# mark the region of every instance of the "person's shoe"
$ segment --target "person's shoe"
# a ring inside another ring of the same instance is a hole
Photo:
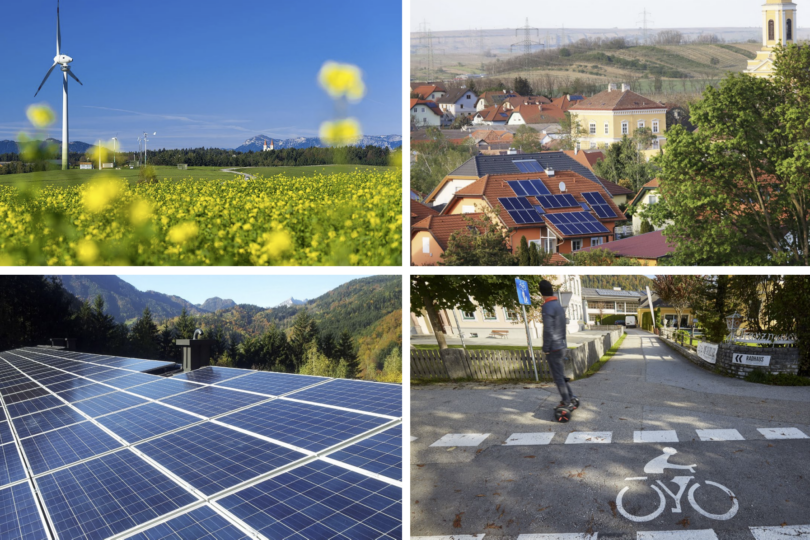
[[[571,399],[570,408],[572,411],[577,409],[578,407],[579,409],[580,402],[578,398],[575,397]]]

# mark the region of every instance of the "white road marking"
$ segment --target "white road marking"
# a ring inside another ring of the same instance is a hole
[[[749,527],[751,532],[757,540],[784,540],[790,538],[810,538],[810,525],[798,525],[794,526],[789,526],[753,527]]]
[[[522,534],[518,536],[518,540],[596,540],[598,537],[598,533],[589,534],[583,533],[567,533],[555,534]]]
[[[484,538],[485,534],[481,534],[479,535],[459,535],[441,536],[419,537],[411,537],[411,540],[479,540]]]
[[[412,442],[418,439],[418,437],[412,436],[410,438],[411,443]]]
[[[550,432],[542,432],[540,433],[516,433],[511,435],[503,445],[548,445],[556,433]]]
[[[683,531],[679,530],[671,531],[639,531],[637,534],[637,540],[717,540],[718,538],[715,532],[710,528],[705,530],[699,530]]]
[[[677,443],[679,440],[676,431],[672,430],[655,430],[651,431],[634,431],[634,443]]]
[[[612,440],[612,432],[574,432],[569,434],[564,444],[575,444],[598,443],[609,444]]]
[[[722,441],[741,440],[745,440],[739,432],[735,429],[704,429],[706,430],[697,429],[696,431],[702,442],[703,441]]]
[[[470,433],[472,434],[447,434],[429,446],[433,447],[471,446],[477,446],[483,442],[490,434]]]
[[[805,439],[810,438],[803,432],[796,428],[758,428],[758,431],[767,439]]]

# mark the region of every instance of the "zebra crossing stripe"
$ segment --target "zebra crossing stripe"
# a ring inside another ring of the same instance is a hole
[[[509,446],[522,445],[548,445],[556,433],[550,432],[542,432],[540,433],[516,433],[511,435],[503,445]]]
[[[564,444],[583,444],[594,443],[609,444],[612,440],[612,432],[574,432],[569,434]]]
[[[637,534],[637,540],[719,540],[713,529],[706,529],[704,530],[680,531],[679,530],[671,531],[639,531]]]
[[[807,439],[809,437],[797,428],[758,428],[757,430],[767,439],[771,440],[778,439]]]
[[[701,441],[722,441],[741,440],[745,440],[739,432],[735,429],[697,429],[696,432]]]
[[[750,530],[756,540],[783,540],[801,538],[810,538],[810,525],[798,525],[794,526],[750,527]]]
[[[634,443],[677,443],[679,440],[676,431],[672,430],[653,430],[651,431],[634,431]]]
[[[598,533],[589,534],[585,533],[564,533],[562,534],[522,534],[518,536],[518,540],[597,540],[598,536]]]

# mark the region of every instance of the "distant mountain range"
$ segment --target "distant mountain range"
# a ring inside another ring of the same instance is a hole
[[[262,151],[266,139],[269,147],[271,139],[274,143],[274,149],[296,148],[298,149],[312,147],[327,147],[319,138],[312,138],[302,137],[286,139],[261,134],[247,140],[240,146],[234,150],[242,153],[251,151],[256,152]],[[402,144],[402,135],[388,135],[386,136],[364,136],[355,146],[370,146],[387,147],[393,149],[400,147]]]
[[[298,305],[302,305],[306,304],[307,300],[298,300],[291,297],[291,298],[288,299],[280,303],[277,307],[285,306],[288,307]]]
[[[19,148],[17,142],[10,140],[0,140],[0,154],[7,153],[19,153]],[[84,153],[94,145],[79,141],[73,141],[68,144],[69,152],[73,152]],[[46,143],[53,143],[57,145],[61,154],[61,141],[53,138],[49,138],[44,141]]]
[[[215,312],[220,310],[227,309],[231,308],[237,305],[233,300],[229,299],[222,299],[218,297],[214,297],[208,299],[201,304],[197,305],[197,307],[204,311],[211,312]]]

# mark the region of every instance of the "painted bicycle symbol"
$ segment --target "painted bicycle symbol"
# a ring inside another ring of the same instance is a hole
[[[675,494],[660,479],[655,482],[659,485],[651,484],[651,488],[656,491],[660,499],[660,503],[657,509],[648,515],[637,516],[629,513],[623,506],[623,497],[631,486],[625,486],[619,493],[616,500],[616,508],[623,517],[635,522],[646,522],[655,519],[665,511],[667,504],[664,492],[674,499],[673,513],[681,513],[681,499],[689,484],[695,477],[691,476],[675,476],[670,481],[679,487]],[[740,506],[733,492],[721,484],[707,480],[704,484],[720,489],[733,502],[730,510],[723,514],[711,514],[699,506],[695,498],[695,493],[701,484],[696,482],[688,489],[687,500],[695,511],[708,518],[716,520],[730,520],[737,512]],[[653,459],[644,467],[644,474],[663,474],[666,469],[684,469],[694,473],[695,464],[689,465],[678,465],[669,463],[669,458],[677,453],[676,449],[667,447],[663,450],[664,454]],[[648,476],[624,479],[628,481],[646,481]]]

